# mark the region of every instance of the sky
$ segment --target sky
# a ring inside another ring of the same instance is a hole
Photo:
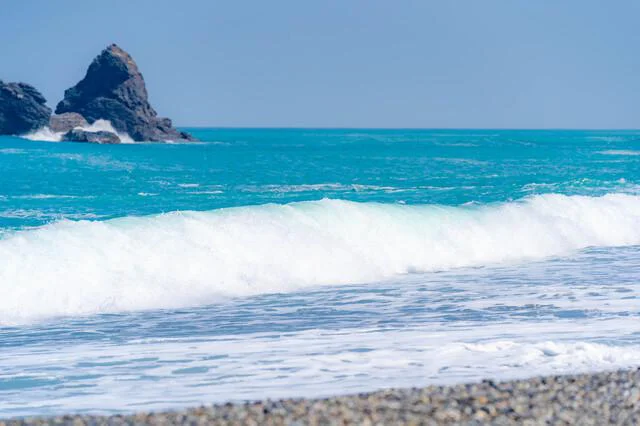
[[[640,25],[640,3],[636,0],[599,1],[585,0],[332,0],[312,1],[290,0],[180,0],[116,0],[105,2],[78,0],[24,0],[3,2],[0,23],[0,80],[23,81],[38,87],[53,108],[67,88],[80,81],[92,59],[112,41],[131,53],[144,75],[152,104],[160,115],[171,117],[178,126],[271,127],[521,128],[640,128]]]

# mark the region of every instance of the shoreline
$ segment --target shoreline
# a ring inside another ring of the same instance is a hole
[[[315,399],[295,399],[269,400],[234,404],[230,403],[167,411],[104,416],[100,415],[71,415],[0,420],[0,426],[39,425],[49,424],[70,425],[118,425],[141,424],[164,425],[174,424],[261,425],[309,424],[313,425],[336,424],[423,424],[427,425],[484,424],[512,425],[525,424],[635,425],[640,424],[640,368],[587,374],[535,377],[527,379],[497,382],[488,379],[478,383],[444,386],[430,386],[422,388],[388,389],[359,394]]]

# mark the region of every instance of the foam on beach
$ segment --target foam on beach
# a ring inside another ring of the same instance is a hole
[[[613,346],[583,341],[530,341],[544,334],[572,330],[572,325],[559,323],[528,326],[524,323],[519,325],[519,341],[481,338],[509,328],[507,324],[497,324],[476,330],[462,330],[455,326],[445,333],[429,329],[389,330],[346,329],[334,330],[315,329],[300,332],[243,334],[178,338],[151,338],[110,342],[97,333],[94,340],[78,344],[36,346],[37,350],[25,351],[23,347],[6,347],[0,355],[6,379],[2,382],[7,389],[0,404],[0,413],[14,415],[130,412],[134,410],[159,411],[213,403],[238,402],[249,400],[289,398],[318,398],[365,392],[385,388],[414,388],[418,386],[478,383],[483,379],[502,380],[525,379],[539,375],[576,374],[632,368],[640,363],[640,345]],[[608,393],[591,392],[586,382],[583,397],[596,400],[606,395],[627,398],[624,387],[613,386]],[[52,385],[61,389],[47,399],[48,405],[43,406],[41,396]],[[620,319],[607,326],[609,331],[630,323]],[[585,327],[597,328],[598,320],[585,322]],[[77,388],[93,389],[78,398]],[[156,386],[164,380],[171,380],[171,386]],[[575,387],[568,391],[572,397],[579,398]],[[530,379],[532,386],[542,385],[539,380]],[[461,391],[474,392],[464,386],[459,386]],[[521,404],[515,394],[514,403]],[[87,325],[85,333],[93,332]],[[473,338],[483,342],[470,343]]]

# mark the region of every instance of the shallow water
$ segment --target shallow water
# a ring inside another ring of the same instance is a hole
[[[185,145],[145,144],[110,146],[37,142],[16,138],[0,137],[0,225],[0,417],[82,411],[113,412],[167,408],[218,401],[346,393],[380,388],[597,370],[637,365],[640,361],[640,132],[433,130],[277,130],[192,129],[203,142]]]

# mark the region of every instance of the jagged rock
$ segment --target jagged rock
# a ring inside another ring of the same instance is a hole
[[[83,116],[77,113],[64,113],[62,114],[55,114],[50,117],[49,124],[49,129],[56,133],[63,132],[65,133],[77,127],[85,127],[90,126]]]
[[[5,83],[0,79],[0,134],[18,135],[39,129],[47,125],[51,114],[51,109],[45,105],[46,99],[33,86],[23,83]]]
[[[120,138],[115,134],[111,132],[103,131],[92,132],[79,129],[72,129],[64,135],[63,134],[62,141],[81,142],[95,143],[106,144],[117,144],[121,142]]]
[[[94,59],[85,76],[77,85],[65,91],[65,98],[57,105],[56,114],[75,112],[82,115],[91,123],[99,119],[109,120],[117,132],[125,132],[136,141],[194,140],[191,136],[172,127],[171,120],[159,117],[148,101],[148,95],[143,77],[132,57],[126,52],[113,43]]]

